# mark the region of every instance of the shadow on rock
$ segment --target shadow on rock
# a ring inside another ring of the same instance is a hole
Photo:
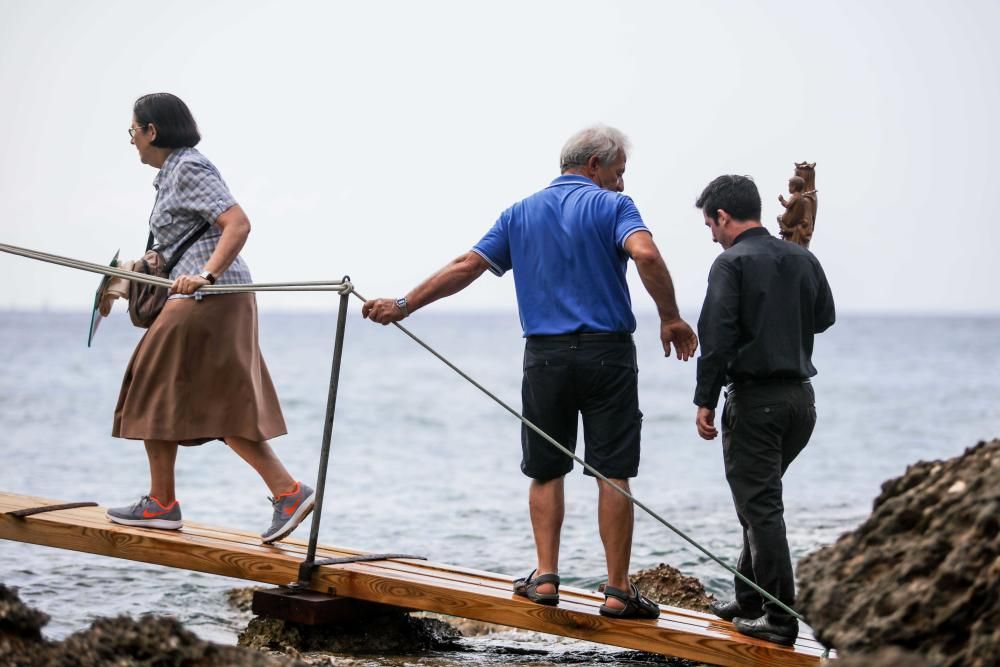
[[[432,650],[460,650],[460,633],[450,625],[438,619],[414,617],[403,611],[389,610],[375,615],[365,616],[357,620],[318,626],[305,625],[271,618],[258,617],[251,620],[246,629],[239,636],[238,645],[251,648],[292,653],[313,652],[351,654],[406,655]]]
[[[858,529],[841,537],[837,542],[802,559],[797,571],[800,584],[799,607],[822,642],[840,649],[846,656],[874,651],[881,647],[896,647],[922,655],[929,665],[944,667],[984,667],[997,664],[997,649],[1000,644],[1000,497],[1000,440],[982,442],[952,460],[912,464],[902,477],[885,482],[870,517]]]

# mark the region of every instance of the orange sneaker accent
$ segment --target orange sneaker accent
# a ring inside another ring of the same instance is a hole
[[[160,507],[167,511],[173,508],[179,502],[175,499],[169,506],[164,506],[160,500],[155,497],[150,495],[149,498],[155,502]]]
[[[294,512],[297,507],[301,504],[302,498],[300,497],[294,504],[288,507],[284,508],[283,513],[287,516],[291,516]]]
[[[300,491],[300,482],[296,481],[295,485],[291,491],[284,493],[275,495],[275,499],[277,499],[296,494]]]

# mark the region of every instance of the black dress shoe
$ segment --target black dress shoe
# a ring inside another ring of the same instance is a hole
[[[766,616],[755,619],[737,617],[733,619],[733,624],[737,631],[748,636],[787,646],[793,645],[798,635],[798,624],[794,619],[788,623],[777,624],[768,620]]]
[[[728,601],[712,601],[709,606],[712,613],[723,620],[730,621],[737,617],[748,619],[758,618],[763,615],[762,609],[743,609],[736,600],[730,600]]]

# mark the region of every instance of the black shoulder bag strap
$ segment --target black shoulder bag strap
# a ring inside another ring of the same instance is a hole
[[[182,243],[172,257],[167,262],[164,267],[165,275],[169,276],[173,269],[190,247],[206,233],[211,227],[211,223],[205,222]],[[154,242],[154,237],[151,230],[147,242],[146,251],[152,249]]]

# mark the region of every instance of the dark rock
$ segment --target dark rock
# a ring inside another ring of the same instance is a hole
[[[245,614],[251,614],[254,593],[259,590],[265,590],[265,587],[243,587],[231,589],[227,592],[227,601],[229,605],[238,611]]]
[[[42,664],[49,651],[49,644],[42,639],[41,628],[50,620],[47,615],[29,607],[20,600],[16,590],[0,584],[0,665],[25,665]]]
[[[29,607],[22,602],[17,594],[17,589],[8,588],[5,584],[0,584],[0,634],[11,634],[29,640],[41,641],[41,630],[50,618],[42,612]]]
[[[1000,509],[1000,440],[982,442],[952,460],[912,464],[903,476],[885,483],[869,518],[858,529],[841,537],[836,543],[801,559],[797,572],[800,586],[798,606],[821,641],[850,655],[894,646],[922,655],[930,665],[945,667],[985,667],[998,664],[1000,641]]]
[[[98,619],[87,629],[73,634],[61,642],[46,642],[41,635],[41,629],[48,620],[48,616],[23,604],[14,590],[0,584],[0,665],[15,665],[19,667],[102,667],[108,665],[119,667],[216,667],[242,666],[253,667],[304,667],[306,663],[283,657],[269,657],[249,649],[219,645],[204,641],[186,629],[175,618],[144,616],[137,620],[126,616]]]
[[[440,620],[453,628],[463,637],[476,637],[488,635],[500,632],[508,632],[516,629],[509,626],[447,615],[428,612],[414,612],[413,616]]]
[[[842,656],[833,664],[837,667],[931,667],[929,663],[922,657],[914,653],[895,648],[887,648],[868,653],[846,656]]]
[[[270,657],[246,648],[219,645],[202,640],[186,629],[175,619],[167,617],[145,616],[135,619],[125,616],[114,618],[102,618],[94,622],[91,627],[68,637],[54,648],[49,664],[70,667],[97,667],[103,665],[157,667],[171,667],[181,665],[185,667],[240,666],[256,667],[295,666],[306,664],[292,659]]]
[[[662,563],[655,567],[642,570],[630,576],[631,582],[637,586],[642,594],[659,604],[674,606],[697,611],[709,612],[709,604],[714,598],[708,595],[700,581],[694,577],[684,575],[676,569],[666,564]]]
[[[442,650],[455,648],[461,634],[445,622],[431,618],[415,618],[400,610],[387,612],[336,625],[309,626],[280,620],[260,617],[253,618],[237,640],[239,645],[253,648],[294,654],[317,651],[344,654],[369,654],[392,655],[411,654],[429,650]]]

